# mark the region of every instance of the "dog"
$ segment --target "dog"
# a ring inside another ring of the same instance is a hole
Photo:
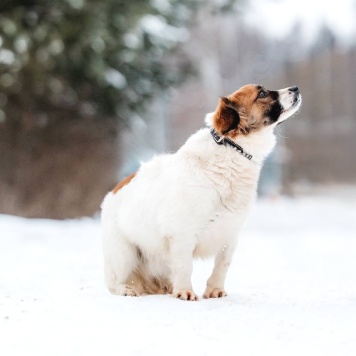
[[[220,98],[215,111],[206,115],[206,127],[193,134],[176,153],[159,155],[141,166],[139,170],[117,185],[105,198],[102,204],[103,247],[106,283],[110,292],[117,295],[131,296],[168,293],[179,299],[194,301],[199,299],[192,287],[191,278],[193,267],[193,258],[215,257],[215,264],[204,293],[203,298],[219,298],[227,295],[223,285],[237,244],[238,233],[256,196],[257,184],[263,162],[275,145],[274,129],[279,124],[296,113],[300,107],[302,99],[299,89],[295,86],[279,90],[266,90],[263,86],[250,84],[241,88],[229,96]]]

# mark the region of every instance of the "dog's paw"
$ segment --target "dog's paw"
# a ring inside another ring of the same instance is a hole
[[[173,292],[173,286],[171,285],[167,285],[163,286],[162,290],[162,294],[172,294]]]
[[[207,299],[210,298],[219,298],[227,296],[227,294],[225,290],[220,288],[216,288],[210,287],[208,286],[205,291],[203,295],[203,298]]]
[[[135,297],[140,295],[134,288],[128,285],[121,285],[117,287],[110,287],[109,289],[110,293],[114,294],[115,295],[126,296],[130,296]]]
[[[177,290],[173,292],[173,296],[179,299],[184,300],[192,301],[196,301],[198,300],[198,296],[191,290]]]
[[[121,295],[126,296],[130,296],[135,297],[141,295],[133,288],[128,287],[128,288],[125,289],[123,294]]]

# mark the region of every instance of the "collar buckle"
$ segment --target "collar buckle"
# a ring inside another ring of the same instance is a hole
[[[243,155],[248,159],[250,160],[254,157],[252,155],[244,152],[244,154]]]
[[[220,137],[217,132],[216,132],[213,128],[210,132],[215,142],[219,145],[223,145],[225,144],[224,139],[224,137]]]

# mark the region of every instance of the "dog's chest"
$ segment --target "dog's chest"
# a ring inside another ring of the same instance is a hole
[[[242,179],[227,189],[222,185],[217,187],[218,197],[215,208],[204,218],[204,222],[197,236],[197,244],[193,254],[197,257],[206,257],[214,255],[226,246],[233,244],[234,245],[239,231],[249,212],[256,195],[256,189],[255,182],[251,181],[247,185]]]
[[[193,253],[195,257],[203,258],[215,255],[219,251],[224,248],[224,247],[235,243],[239,229],[246,217],[245,211],[238,214],[224,211],[214,213],[208,220],[197,236],[197,243]]]

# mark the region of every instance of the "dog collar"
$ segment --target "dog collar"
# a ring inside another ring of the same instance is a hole
[[[253,156],[252,155],[245,152],[242,147],[237,144],[228,138],[221,136],[214,130],[216,129],[211,129],[211,131],[210,132],[215,142],[219,145],[224,145],[224,146],[228,145],[230,146],[243,156],[249,160],[252,160]]]

